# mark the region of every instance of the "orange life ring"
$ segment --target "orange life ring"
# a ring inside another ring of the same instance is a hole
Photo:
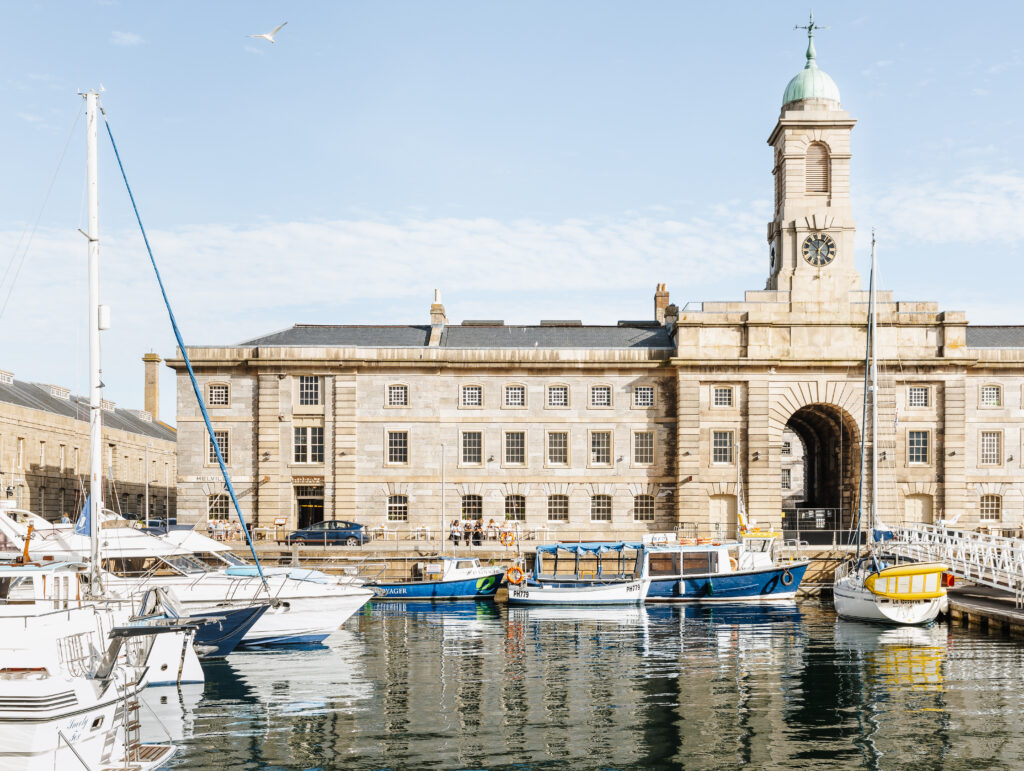
[[[730,556],[729,558],[730,566],[733,571],[738,571],[738,563],[735,557]]]
[[[513,565],[506,571],[506,578],[509,584],[518,585],[524,580],[524,572],[520,567]]]
[[[499,541],[502,546],[509,547],[515,544],[516,539],[514,531],[504,530],[499,535]]]

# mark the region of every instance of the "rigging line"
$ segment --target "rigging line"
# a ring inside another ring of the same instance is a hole
[[[203,417],[212,447],[215,451],[218,463],[237,515],[243,533],[248,544],[265,591],[270,595],[270,589],[255,549],[248,526],[243,515],[219,445],[214,436],[213,427],[186,348],[178,326],[147,235],[115,141],[109,123],[104,112],[103,119],[136,219],[168,313],[171,325],[189,375],[190,381]]]
[[[25,243],[16,269],[11,279],[7,294],[0,309],[0,319],[2,319],[6,310],[26,258],[31,248],[37,230],[51,195],[72,138],[84,111],[79,108],[64,145],[56,167],[52,175],[38,213],[26,239],[24,229],[15,247],[3,276],[0,280],[1,289],[8,276],[23,242]]]

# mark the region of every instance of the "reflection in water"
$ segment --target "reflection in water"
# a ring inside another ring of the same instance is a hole
[[[1016,686],[1023,666],[1020,645],[959,631],[952,645],[946,627],[896,630],[837,621],[831,610],[816,603],[765,605],[664,606],[610,609],[508,608],[488,602],[430,604],[389,602],[370,605],[324,645],[311,650],[239,653],[209,670],[203,698],[167,700],[180,707],[181,746],[175,767],[274,768],[436,768],[523,769],[793,767],[875,768],[956,766],[971,758],[997,757],[1007,764],[1024,752],[1024,704]]]

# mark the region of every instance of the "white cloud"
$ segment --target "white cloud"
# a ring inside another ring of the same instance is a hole
[[[17,115],[20,119],[30,123],[40,123],[44,121],[43,117],[33,114],[27,113],[23,113],[19,112]]]
[[[266,53],[262,50],[250,45],[245,45],[244,48],[245,51],[252,54],[263,55]]]
[[[135,33],[123,32],[115,30],[111,34],[110,42],[115,45],[129,47],[142,45],[145,41],[141,36]]]

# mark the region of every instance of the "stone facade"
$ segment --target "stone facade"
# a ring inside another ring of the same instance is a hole
[[[836,99],[814,97],[785,104],[768,140],[774,151],[775,207],[767,231],[769,263],[765,290],[747,292],[742,301],[671,305],[665,285],[656,286],[653,320],[598,327],[565,321],[513,327],[494,321],[450,324],[438,293],[429,309],[429,324],[399,326],[299,326],[236,346],[190,348],[193,365],[209,398],[216,431],[227,431],[231,465],[245,508],[264,526],[281,517],[290,526],[323,516],[401,528],[436,527],[462,513],[500,521],[523,505],[526,526],[551,526],[563,537],[621,536],[675,527],[724,534],[735,530],[738,508],[761,526],[778,526],[783,509],[799,505],[829,510],[832,527],[847,526],[857,510],[859,490],[871,491],[870,466],[861,486],[860,455],[865,436],[864,363],[869,297],[854,266],[854,223],[849,192],[853,120]],[[876,310],[879,369],[877,448],[879,510],[887,521],[921,520],[1010,529],[1020,527],[1023,515],[1024,327],[971,327],[961,312],[940,310],[935,303],[896,301],[890,291],[879,291]],[[219,479],[179,354],[167,363],[179,373],[180,505],[182,519],[201,520],[220,505]],[[551,436],[567,433],[567,454],[562,457]],[[781,489],[784,468],[791,471],[791,489]],[[800,454],[782,455],[786,440]]]
[[[67,513],[73,520],[81,509],[89,483],[89,399],[76,396],[63,387],[16,380],[11,372],[0,371],[0,499],[12,501],[16,507],[28,509],[52,521]],[[174,516],[176,508],[176,438],[174,428],[155,421],[147,411],[122,409],[104,401],[103,421],[104,469],[104,505],[113,510],[137,516],[145,515],[146,479],[148,474],[149,509],[150,517]]]

